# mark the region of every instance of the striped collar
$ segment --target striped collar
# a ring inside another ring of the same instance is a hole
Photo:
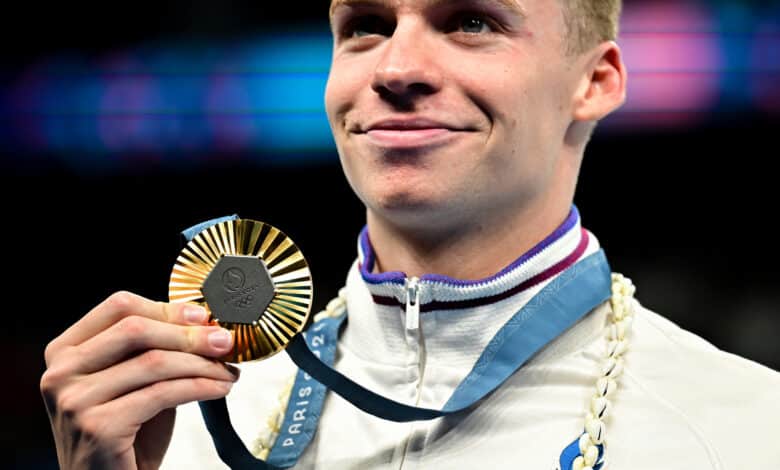
[[[460,280],[437,274],[427,274],[420,277],[418,287],[420,312],[469,308],[495,303],[544,284],[585,256],[598,250],[598,242],[589,232],[581,227],[579,213],[575,205],[564,222],[542,241],[493,276],[475,280]],[[404,272],[372,273],[375,261],[375,256],[366,226],[359,236],[359,273],[377,305],[404,306],[408,299],[408,279]]]

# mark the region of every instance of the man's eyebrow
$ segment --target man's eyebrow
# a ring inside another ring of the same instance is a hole
[[[432,0],[427,2],[429,7],[438,4],[449,3],[464,4],[473,3],[477,5],[481,5],[498,4],[502,7],[518,14],[523,17],[527,16],[524,7],[516,0]],[[389,6],[393,3],[388,0],[332,0],[328,16],[332,19],[334,12],[338,7],[345,6],[364,6],[368,5],[379,6]]]
[[[389,1],[375,0],[333,0],[330,5],[329,16],[332,19],[334,12],[338,7],[345,6],[364,6],[368,5],[389,6],[390,2]]]

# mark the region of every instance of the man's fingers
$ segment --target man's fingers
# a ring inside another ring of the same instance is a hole
[[[137,432],[138,428],[165,409],[172,408],[182,404],[194,401],[211,400],[223,397],[227,394],[233,385],[233,381],[223,381],[204,378],[183,378],[154,383],[116,399],[85,411],[79,418],[79,426],[83,431],[97,436],[101,439],[110,439]]]
[[[205,309],[193,304],[173,304],[153,301],[129,292],[124,291],[113,294],[93,309],[49,344],[46,349],[45,354],[46,364],[50,365],[52,358],[65,347],[78,345],[98,334],[125,318],[132,316],[139,316],[163,322],[178,324],[203,324],[207,321],[208,315]]]
[[[139,316],[131,316],[123,319],[101,333],[79,345],[71,347],[63,353],[64,358],[52,367],[65,367],[72,374],[88,374],[104,369],[128,358],[131,354],[141,351],[157,349],[186,352],[208,357],[222,357],[231,350],[233,344],[232,333],[217,326],[188,326],[176,325]]]
[[[105,369],[83,377],[71,386],[65,399],[69,404],[69,409],[84,409],[110,401],[121,396],[151,385],[153,383],[191,377],[198,377],[228,382],[233,382],[238,379],[239,371],[236,367],[188,353],[154,349]]]
[[[127,292],[121,292],[111,296],[93,309],[46,347],[45,356],[47,368],[41,378],[40,389],[49,414],[58,448],[58,456],[63,467],[83,467],[88,462],[97,462],[100,467],[128,468],[135,465],[133,456],[137,450],[133,445],[140,427],[162,411],[190,401],[212,399],[226,395],[237,377],[217,361],[202,357],[219,357],[228,354],[233,345],[232,333],[217,326],[206,326],[208,319],[205,309],[192,305],[155,302]],[[159,424],[150,423],[145,429],[152,429],[168,440],[171,426],[160,428]],[[113,459],[113,463],[106,465],[106,458]]]

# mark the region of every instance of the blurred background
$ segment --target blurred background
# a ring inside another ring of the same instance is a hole
[[[0,41],[0,199],[4,213],[3,248],[7,250],[5,316],[0,349],[11,362],[11,372],[0,392],[6,405],[0,439],[13,468],[56,468],[56,458],[38,386],[45,344],[108,294],[123,288],[156,299],[166,299],[170,269],[181,245],[180,230],[203,220],[232,213],[273,223],[297,241],[309,258],[317,288],[314,304],[320,309],[338,290],[355,255],[356,236],[363,224],[364,212],[342,176],[324,112],[322,96],[331,54],[326,2],[288,2],[272,6],[257,0],[120,0],[95,4],[27,2],[4,7]],[[641,302],[717,345],[776,369],[780,368],[780,294],[774,218],[778,184],[775,175],[780,114],[780,10],[779,1],[627,1],[620,40],[629,70],[629,100],[622,110],[603,122],[588,149],[576,201],[585,225],[598,236],[614,268],[634,279]]]

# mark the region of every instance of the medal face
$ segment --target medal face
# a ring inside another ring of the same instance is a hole
[[[247,219],[240,219],[218,223],[197,234],[182,250],[173,267],[169,287],[169,301],[174,302],[187,302],[201,305],[209,311],[211,324],[218,325],[232,332],[234,339],[234,348],[223,360],[230,362],[241,362],[267,358],[285,348],[293,336],[302,331],[310,315],[313,292],[309,267],[300,250],[283,232],[265,223]]]

